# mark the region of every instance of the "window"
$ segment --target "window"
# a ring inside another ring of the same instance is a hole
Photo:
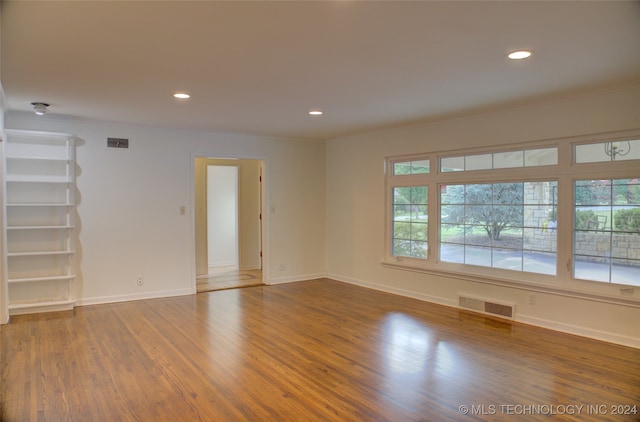
[[[428,188],[425,186],[411,186],[406,187],[393,187],[393,256],[399,256],[417,258],[423,258],[427,257],[428,245],[427,241],[428,225],[427,211],[428,205]]]
[[[384,264],[444,274],[454,273],[475,280],[480,278],[507,283],[536,283],[574,291],[583,290],[612,296],[629,290],[623,286],[640,286],[640,141],[636,132],[630,136],[596,140],[590,139],[548,141],[506,148],[478,148],[461,151],[446,151],[387,159],[387,209]]]
[[[609,180],[579,180],[575,182],[574,193],[574,277],[580,279],[634,285],[640,285],[640,179],[611,179]]]
[[[554,213],[555,207],[553,201],[557,185],[555,181],[543,182],[514,182],[504,183],[443,185],[440,190],[440,259],[445,262],[451,262],[545,274],[556,274],[556,225]]]
[[[640,140],[617,140],[615,141],[576,145],[575,150],[575,163],[591,163],[640,159]]]
[[[430,163],[428,159],[423,160],[409,161],[402,161],[394,163],[393,170],[393,174],[397,176],[399,175],[422,174],[428,174],[430,171]]]
[[[509,168],[536,167],[534,166],[555,165],[558,163],[558,152],[556,147],[551,148],[543,148],[523,150],[505,151],[486,154],[472,154],[441,158],[441,172],[447,172],[482,170]]]

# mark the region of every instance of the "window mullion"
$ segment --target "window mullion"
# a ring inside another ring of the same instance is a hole
[[[557,222],[557,274],[560,280],[564,283],[572,277],[573,267],[573,229],[574,225],[573,206],[574,202],[573,181],[569,176],[561,176],[558,181]]]

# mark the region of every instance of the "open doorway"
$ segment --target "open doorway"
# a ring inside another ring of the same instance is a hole
[[[210,158],[206,157],[195,157],[195,194],[196,288],[197,292],[252,286],[262,284],[262,184],[263,162],[259,160]]]

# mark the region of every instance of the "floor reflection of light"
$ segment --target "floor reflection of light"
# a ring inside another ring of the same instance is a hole
[[[436,374],[441,377],[445,377],[451,373],[452,371],[456,370],[456,364],[455,358],[453,354],[449,349],[446,343],[441,341],[442,342],[438,342],[434,355]],[[464,360],[457,360],[458,365],[464,365]]]
[[[407,316],[400,314],[394,314],[390,317],[389,328],[389,335],[387,349],[386,353],[389,366],[393,372],[405,374],[417,373],[423,371],[425,367],[429,350],[429,333],[424,328]]]

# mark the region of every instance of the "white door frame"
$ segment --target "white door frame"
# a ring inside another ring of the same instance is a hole
[[[260,235],[262,248],[261,264],[262,268],[262,280],[264,284],[269,284],[269,243],[269,213],[265,212],[269,207],[269,158],[262,156],[251,156],[240,154],[222,154],[211,151],[209,152],[192,152],[191,154],[189,167],[190,171],[189,177],[190,207],[192,211],[189,214],[190,218],[191,232],[190,240],[188,248],[190,256],[191,274],[191,287],[192,293],[196,294],[196,222],[195,215],[196,211],[195,192],[195,162],[196,158],[210,158],[229,159],[252,160],[260,161],[262,169],[262,182],[260,185],[261,193],[261,206],[260,213],[262,217],[261,231]]]

